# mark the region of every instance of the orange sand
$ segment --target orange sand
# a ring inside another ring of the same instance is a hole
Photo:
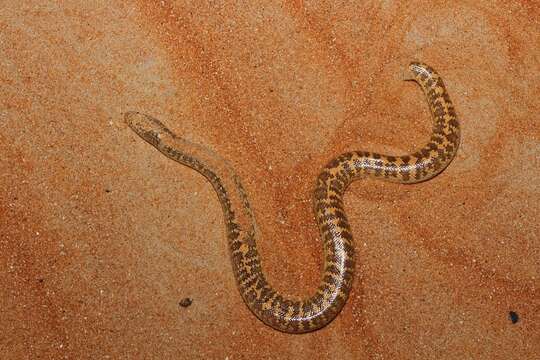
[[[540,359],[540,228],[540,133],[538,117],[540,110],[540,11],[534,1],[355,1],[245,1],[206,2],[198,1],[70,1],[63,5],[40,1],[4,0],[0,12],[0,359],[121,359],[164,358],[199,359]],[[211,187],[200,175],[165,158],[124,127],[122,113],[133,109],[151,114],[188,139],[210,146],[231,161],[243,179],[263,232],[259,245],[267,275],[276,288],[296,297],[309,294],[319,281],[322,251],[311,208],[311,193],[318,170],[330,159],[347,150],[369,150],[403,154],[425,143],[431,127],[427,106],[418,86],[399,80],[402,69],[414,58],[427,62],[442,74],[461,120],[464,135],[459,155],[446,171],[432,181],[408,187],[372,181],[355,182],[345,199],[355,238],[358,262],[353,292],[343,312],[327,328],[301,336],[281,334],[262,324],[249,312],[237,292],[228,257],[221,208]],[[178,306],[186,296],[194,300],[189,307]],[[509,311],[518,313],[518,323],[510,322]]]

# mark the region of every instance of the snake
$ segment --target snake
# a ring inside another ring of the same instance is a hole
[[[264,323],[279,331],[296,334],[310,332],[324,327],[338,315],[347,301],[352,287],[355,262],[352,231],[344,207],[344,194],[350,183],[357,179],[371,178],[398,183],[408,184],[422,182],[435,176],[445,169],[455,156],[460,142],[460,128],[453,105],[440,75],[429,65],[419,62],[411,62],[405,69],[404,80],[411,80],[419,84],[427,100],[433,121],[432,134],[426,145],[411,154],[397,156],[387,155],[366,151],[348,151],[330,160],[317,177],[313,197],[314,211],[323,245],[324,259],[321,280],[315,292],[309,297],[302,299],[287,297],[270,285],[264,273],[256,243],[259,231],[246,191],[238,175],[228,161],[209,148],[189,141],[175,134],[160,121],[147,114],[131,111],[124,113],[125,123],[139,136],[169,158],[202,174],[212,185],[222,206],[232,267],[238,289],[247,307]]]

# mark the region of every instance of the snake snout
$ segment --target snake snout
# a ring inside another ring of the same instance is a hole
[[[124,113],[124,117],[127,124],[134,130],[139,129],[149,130],[156,127],[157,121],[149,116],[138,112],[132,111]]]
[[[158,120],[148,115],[141,113],[133,111],[129,111],[124,114],[125,121],[128,126],[136,133],[145,140],[152,144],[156,145],[159,141],[161,133],[162,134],[168,131],[167,130],[162,123]]]

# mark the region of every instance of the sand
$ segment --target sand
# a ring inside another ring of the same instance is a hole
[[[54,2],[3,0],[0,15],[0,358],[7,359],[430,359],[540,359],[540,131],[538,114],[540,110],[540,13],[534,1],[284,1],[81,1]],[[305,335],[289,335],[272,330],[254,317],[240,299],[230,267],[221,208],[210,184],[194,171],[170,161],[141,140],[123,124],[123,112],[134,110],[156,116],[184,138],[209,146],[229,160],[243,179],[263,235],[258,241],[265,271],[274,287],[293,297],[307,296],[318,283],[323,253],[312,210],[311,196],[317,174],[326,162],[346,150],[369,150],[403,155],[424,144],[430,133],[430,114],[418,85],[400,80],[403,69],[412,60],[423,60],[442,73],[463,128],[462,145],[454,162],[439,177],[421,184],[406,186],[370,180],[353,183],[344,199],[355,239],[357,262],[354,289],[342,313],[327,328]]]

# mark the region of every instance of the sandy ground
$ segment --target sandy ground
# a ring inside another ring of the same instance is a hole
[[[61,2],[2,0],[0,18],[0,359],[170,359],[540,359],[540,134],[538,114],[540,110],[540,11],[535,1],[283,1],[67,1]],[[323,254],[311,208],[311,196],[316,175],[328,160],[347,150],[371,150],[403,155],[423,144],[430,134],[430,117],[422,93],[414,83],[400,81],[402,70],[413,58],[428,62],[442,74],[463,125],[463,140],[458,156],[446,171],[430,182],[408,186],[366,180],[352,184],[345,199],[355,238],[358,259],[353,292],[343,312],[326,329],[298,336],[276,332],[255,318],[240,299],[230,267],[221,209],[212,187],[198,173],[170,161],[134,135],[124,124],[122,113],[133,109],[151,114],[188,139],[207,145],[231,161],[244,181],[263,234],[258,243],[268,277],[277,288],[292,296],[307,296],[318,283]],[[178,302],[188,296],[194,302],[184,309]],[[514,324],[509,317],[512,310],[519,317]]]

